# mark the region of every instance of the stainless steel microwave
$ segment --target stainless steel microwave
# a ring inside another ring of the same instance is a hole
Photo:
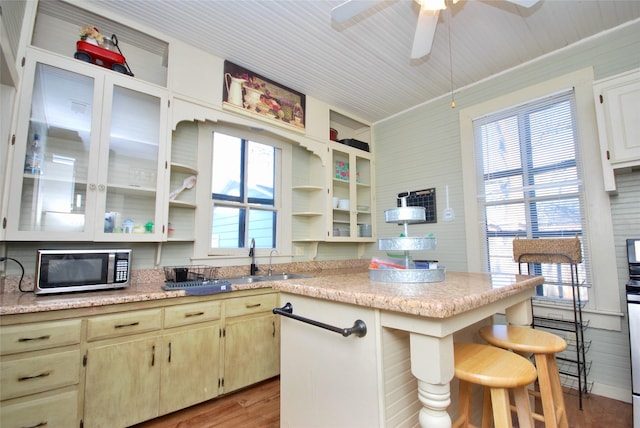
[[[131,249],[81,250],[55,250],[41,249],[37,251],[36,278],[34,290],[35,294],[44,294],[122,288],[130,285]]]

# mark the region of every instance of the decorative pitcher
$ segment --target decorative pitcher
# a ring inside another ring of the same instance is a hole
[[[243,103],[242,98],[243,100],[242,86],[247,80],[239,78],[234,77],[229,73],[225,73],[225,80],[227,92],[227,101],[231,104],[236,105],[242,107]]]
[[[257,105],[260,101],[260,99],[263,94],[263,92],[257,89],[245,85],[244,87],[245,91],[245,95],[244,99],[245,103],[244,107],[253,111],[256,109]]]

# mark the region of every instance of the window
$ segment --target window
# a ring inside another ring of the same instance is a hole
[[[210,249],[230,249],[247,248],[251,239],[255,239],[256,248],[275,248],[277,243],[278,205],[277,201],[279,184],[276,179],[279,162],[279,149],[274,146],[214,131],[212,157],[212,209]]]
[[[518,273],[518,264],[513,262],[512,241],[518,236],[524,238],[554,238],[578,236],[582,238],[586,227],[584,220],[584,199],[575,120],[575,103],[573,89],[541,100],[510,108],[473,120],[473,130],[477,156],[478,188],[480,210],[484,226],[485,254],[488,270],[492,272]],[[545,276],[546,284],[538,288],[538,295],[558,299],[572,299],[572,287],[552,285],[571,282],[570,266],[542,265],[534,265],[531,273]],[[587,278],[589,256],[583,239],[583,263],[579,265],[579,279],[583,283]],[[587,300],[586,288],[581,288],[581,299]]]

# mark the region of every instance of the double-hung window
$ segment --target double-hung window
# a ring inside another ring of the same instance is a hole
[[[257,248],[276,248],[278,232],[279,189],[278,174],[280,162],[280,149],[272,145],[234,136],[221,132],[214,132],[212,156],[212,211],[210,245],[210,252],[216,253],[223,249],[232,249],[247,248],[253,238]]]
[[[581,240],[583,249],[583,263],[579,265],[578,275],[580,282],[587,282],[589,255],[585,244],[584,196],[576,129],[574,91],[570,90],[543,99],[510,108],[478,118],[473,121],[473,129],[476,153],[478,196],[484,231],[484,247],[487,267],[490,272],[518,273],[518,264],[513,261],[512,242],[518,238],[557,238],[578,236]],[[555,285],[571,282],[571,272],[569,266],[543,265],[535,264],[531,273],[545,276],[546,284],[538,288],[538,295],[558,299],[572,299],[572,287]],[[583,300],[589,299],[584,287],[581,296]]]

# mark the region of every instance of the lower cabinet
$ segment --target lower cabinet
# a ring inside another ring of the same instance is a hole
[[[4,428],[37,427],[41,426],[54,427],[74,427],[80,425],[79,399],[78,387],[81,375],[81,354],[79,345],[81,340],[81,320],[71,320],[40,322],[28,322],[12,325],[3,325],[9,317],[2,317],[3,324],[0,328],[0,426]]]
[[[4,428],[45,427],[58,427],[62,428],[79,426],[78,419],[78,394],[77,390],[71,390],[53,395],[28,399],[4,406],[0,409],[0,425]]]
[[[214,325],[208,327],[200,328],[174,333],[163,337],[164,351],[161,375],[160,404],[160,414],[165,414],[217,397],[219,388],[220,346],[220,325]]]
[[[158,416],[158,392],[160,388],[160,374],[161,342],[159,337],[152,338],[127,340],[121,343],[95,347],[87,350],[87,358],[85,388],[84,427],[124,427]]]
[[[278,375],[280,370],[280,337],[279,318],[272,314],[227,322],[225,326],[224,391],[226,393],[269,378]]]
[[[279,374],[279,327],[276,316],[270,312],[278,302],[277,293],[260,291],[255,295],[246,295],[171,306],[155,309],[125,312],[93,317],[88,320],[84,406],[84,427],[125,427],[176,411]],[[223,306],[227,313],[223,317]]]
[[[84,310],[54,311],[49,314],[24,314],[3,316],[0,321],[0,427],[5,428],[36,427],[54,427],[115,428],[126,427],[176,411],[277,375],[280,367],[280,335],[279,318],[271,312],[278,303],[278,293],[270,289],[257,289],[211,296],[202,296],[152,302],[88,308]]]
[[[227,300],[225,304],[224,347],[224,365],[223,392],[227,393],[243,387],[269,378],[278,375],[280,370],[280,330],[279,317],[272,313],[272,309],[278,305],[278,293],[272,293]]]

